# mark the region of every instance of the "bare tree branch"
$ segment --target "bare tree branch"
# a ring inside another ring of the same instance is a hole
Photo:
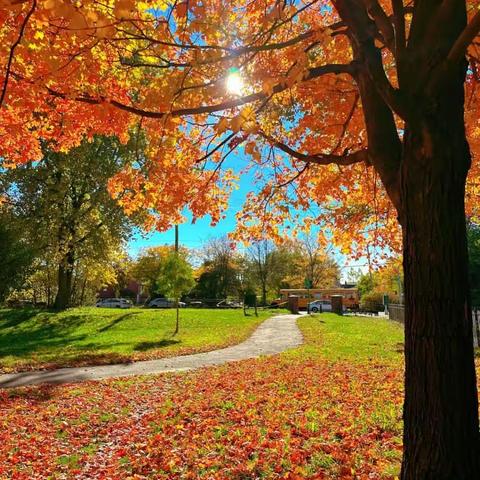
[[[346,166],[363,162],[370,164],[368,149],[363,149],[351,153],[347,151],[342,155],[330,154],[305,154],[297,151],[285,144],[265,133],[262,132],[259,134],[275,147],[281,150],[291,156],[304,162],[322,165],[336,164]]]

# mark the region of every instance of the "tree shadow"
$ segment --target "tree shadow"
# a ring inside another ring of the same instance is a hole
[[[98,330],[98,332],[104,332],[112,328],[119,323],[133,316],[135,316],[139,314],[139,312],[134,312],[130,313],[130,312],[120,316],[112,321],[110,324],[106,325]]]
[[[49,312],[46,310],[41,310],[33,308],[20,308],[16,309],[8,309],[8,318],[4,322],[0,317],[0,329],[6,328],[10,328],[15,327],[37,315],[44,312]],[[2,310],[0,310],[0,315],[2,314]]]
[[[171,340],[163,339],[163,340],[156,342],[141,342],[136,345],[132,348],[136,351],[145,351],[150,349],[161,348],[180,343],[182,342],[179,340]]]
[[[73,342],[82,340],[86,338],[87,334],[79,334],[72,336],[71,332],[83,324],[88,321],[88,317],[80,315],[72,315],[62,318],[62,322],[51,321],[47,318],[39,318],[35,325],[27,329],[20,328],[16,329],[13,328],[4,332],[0,331],[0,358],[11,355],[17,356],[26,353],[30,353],[43,348],[63,346],[69,345]]]

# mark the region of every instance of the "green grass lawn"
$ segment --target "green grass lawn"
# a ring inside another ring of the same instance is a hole
[[[259,311],[259,316],[244,316],[242,310],[200,309],[181,309],[180,333],[173,337],[175,322],[175,311],[171,309],[160,310],[135,308],[123,310],[89,307],[81,307],[58,313],[28,309],[0,309],[0,371],[12,371],[59,366],[81,365],[156,358],[209,350],[237,343],[248,337],[258,324],[279,311]]]
[[[376,361],[387,362],[403,360],[403,325],[383,318],[347,316],[340,316],[330,313],[324,313],[315,315],[300,317],[298,321],[299,326],[303,333],[306,344],[295,352],[300,354],[309,353],[331,360],[343,360],[361,362],[372,360]]]

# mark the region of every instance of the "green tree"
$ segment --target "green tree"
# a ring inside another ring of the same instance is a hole
[[[158,283],[158,280],[163,268],[165,260],[171,251],[171,246],[157,246],[155,247],[151,247],[141,251],[137,259],[133,263],[130,270],[130,275],[143,285],[147,290],[151,298],[162,293],[161,287]]]
[[[373,273],[368,272],[370,273],[363,274],[360,276],[357,282],[357,287],[360,297],[362,297],[367,294],[371,293],[374,289],[376,285]]]
[[[10,292],[22,285],[31,268],[35,253],[33,248],[29,243],[15,219],[8,211],[0,211],[0,302],[3,302]]]
[[[76,273],[83,261],[103,261],[114,248],[118,248],[130,235],[133,223],[107,191],[107,181],[135,157],[131,145],[124,146],[117,139],[109,137],[95,137],[90,141],[86,140],[67,154],[44,147],[44,156],[41,162],[29,162],[15,169],[7,170],[1,175],[3,193],[9,197],[14,212],[23,222],[23,227],[31,240],[56,268],[56,281],[57,285],[54,306],[60,310],[71,305]]]
[[[195,285],[192,267],[185,257],[179,252],[175,251],[171,251],[166,257],[164,261],[157,281],[160,289],[164,293],[166,297],[175,299],[177,309],[175,335],[179,330],[178,300],[183,295],[189,293]]]
[[[391,260],[376,270],[361,275],[357,283],[357,287],[362,298],[370,295],[377,296],[374,298],[382,298],[384,294],[388,295],[391,302],[393,303],[401,301],[400,296],[403,290],[403,271],[400,258],[391,259]]]

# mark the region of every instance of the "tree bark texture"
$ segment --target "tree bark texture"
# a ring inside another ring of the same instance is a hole
[[[466,179],[471,159],[465,132],[463,113],[463,81],[460,77],[449,88],[406,126],[402,162],[400,195],[402,210],[400,216],[403,229],[405,290],[405,356],[404,453],[401,480],[471,480],[480,478],[480,443],[478,413],[478,398],[475,372],[471,312],[468,278],[468,260],[464,200]]]
[[[61,262],[58,267],[58,289],[54,304],[54,308],[57,310],[63,310],[69,307],[71,302],[73,273],[74,269],[74,253],[70,251]]]

